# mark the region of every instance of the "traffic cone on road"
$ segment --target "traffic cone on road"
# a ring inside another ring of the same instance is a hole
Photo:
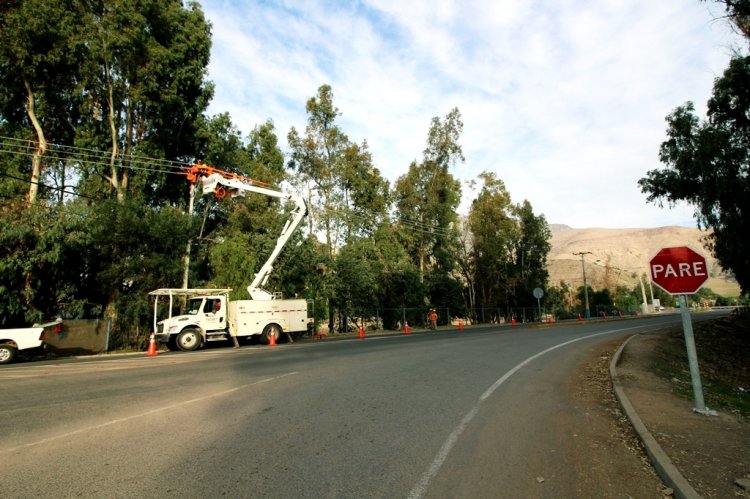
[[[408,324],[409,323],[405,321],[404,330],[404,334],[406,335],[410,334],[410,329]]]
[[[360,324],[359,328],[359,332],[358,335],[360,339],[364,339],[365,337],[365,335],[363,325]]]
[[[151,334],[147,351],[145,355],[148,356],[157,356],[158,354],[157,350],[156,349],[155,334],[153,331]]]
[[[463,331],[464,327],[463,321],[460,318],[458,322],[458,327],[459,331]]]
[[[269,332],[269,342],[268,346],[273,347],[277,346],[276,339],[276,330],[273,326]]]

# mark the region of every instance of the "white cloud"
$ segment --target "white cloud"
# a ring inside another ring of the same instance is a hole
[[[202,7],[213,24],[214,44],[209,76],[217,85],[211,113],[227,111],[245,133],[269,118],[274,120],[282,145],[291,126],[303,131],[306,124],[305,103],[323,83],[332,85],[335,104],[342,113],[338,125],[356,142],[367,140],[377,166],[391,182],[406,172],[410,161],[421,159],[431,118],[459,107],[465,126],[461,141],[467,161],[453,173],[465,181],[485,170],[496,171],[517,203],[526,199],[552,223],[566,223],[573,226],[640,227],[692,223],[692,209],[663,210],[647,204],[636,183],[648,170],[659,168],[658,147],[665,137],[665,115],[688,99],[702,112],[714,80],[727,64],[733,45],[741,44],[725,23],[712,20],[721,13],[716,6],[691,0],[632,1],[618,0],[591,2],[583,0],[510,2],[362,0],[358,2],[258,2],[205,0]],[[463,209],[469,205],[472,193],[465,191]]]

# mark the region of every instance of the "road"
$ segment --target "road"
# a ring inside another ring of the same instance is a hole
[[[650,328],[679,323],[679,314],[648,318],[542,328],[480,327],[406,335],[377,336],[266,347],[221,348],[189,353],[162,353],[158,357],[116,356],[102,360],[70,360],[34,362],[0,368],[2,396],[0,435],[0,465],[4,475],[0,492],[3,497],[473,497],[573,497],[580,465],[555,454],[555,449],[576,436],[555,433],[554,420],[574,411],[561,389],[594,346]]]

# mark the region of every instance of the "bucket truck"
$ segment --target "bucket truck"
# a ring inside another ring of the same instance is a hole
[[[313,322],[306,299],[282,299],[279,293],[271,293],[263,289],[273,269],[273,265],[290,237],[308,212],[303,197],[276,190],[251,179],[203,165],[197,163],[187,171],[188,180],[194,183],[202,179],[202,194],[213,194],[220,199],[227,197],[242,196],[248,191],[291,202],[293,207],[272,252],[247,288],[251,300],[229,300],[230,289],[182,289],[164,288],[148,293],[154,297],[154,330],[157,343],[165,343],[170,350],[196,350],[209,341],[231,340],[235,347],[239,346],[238,339],[256,337],[264,344],[270,343],[272,334],[275,340],[283,333],[306,332]],[[185,314],[171,316],[175,298],[187,299]],[[168,318],[159,321],[158,308],[161,297],[169,301]]]

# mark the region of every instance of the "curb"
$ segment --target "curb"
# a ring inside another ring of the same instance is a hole
[[[645,426],[633,407],[619,381],[616,367],[628,342],[638,335],[632,335],[618,348],[610,363],[609,370],[615,393],[620,405],[639,437],[645,448],[646,452],[658,474],[665,484],[674,490],[675,497],[686,499],[701,499],[702,497],[687,481]]]

